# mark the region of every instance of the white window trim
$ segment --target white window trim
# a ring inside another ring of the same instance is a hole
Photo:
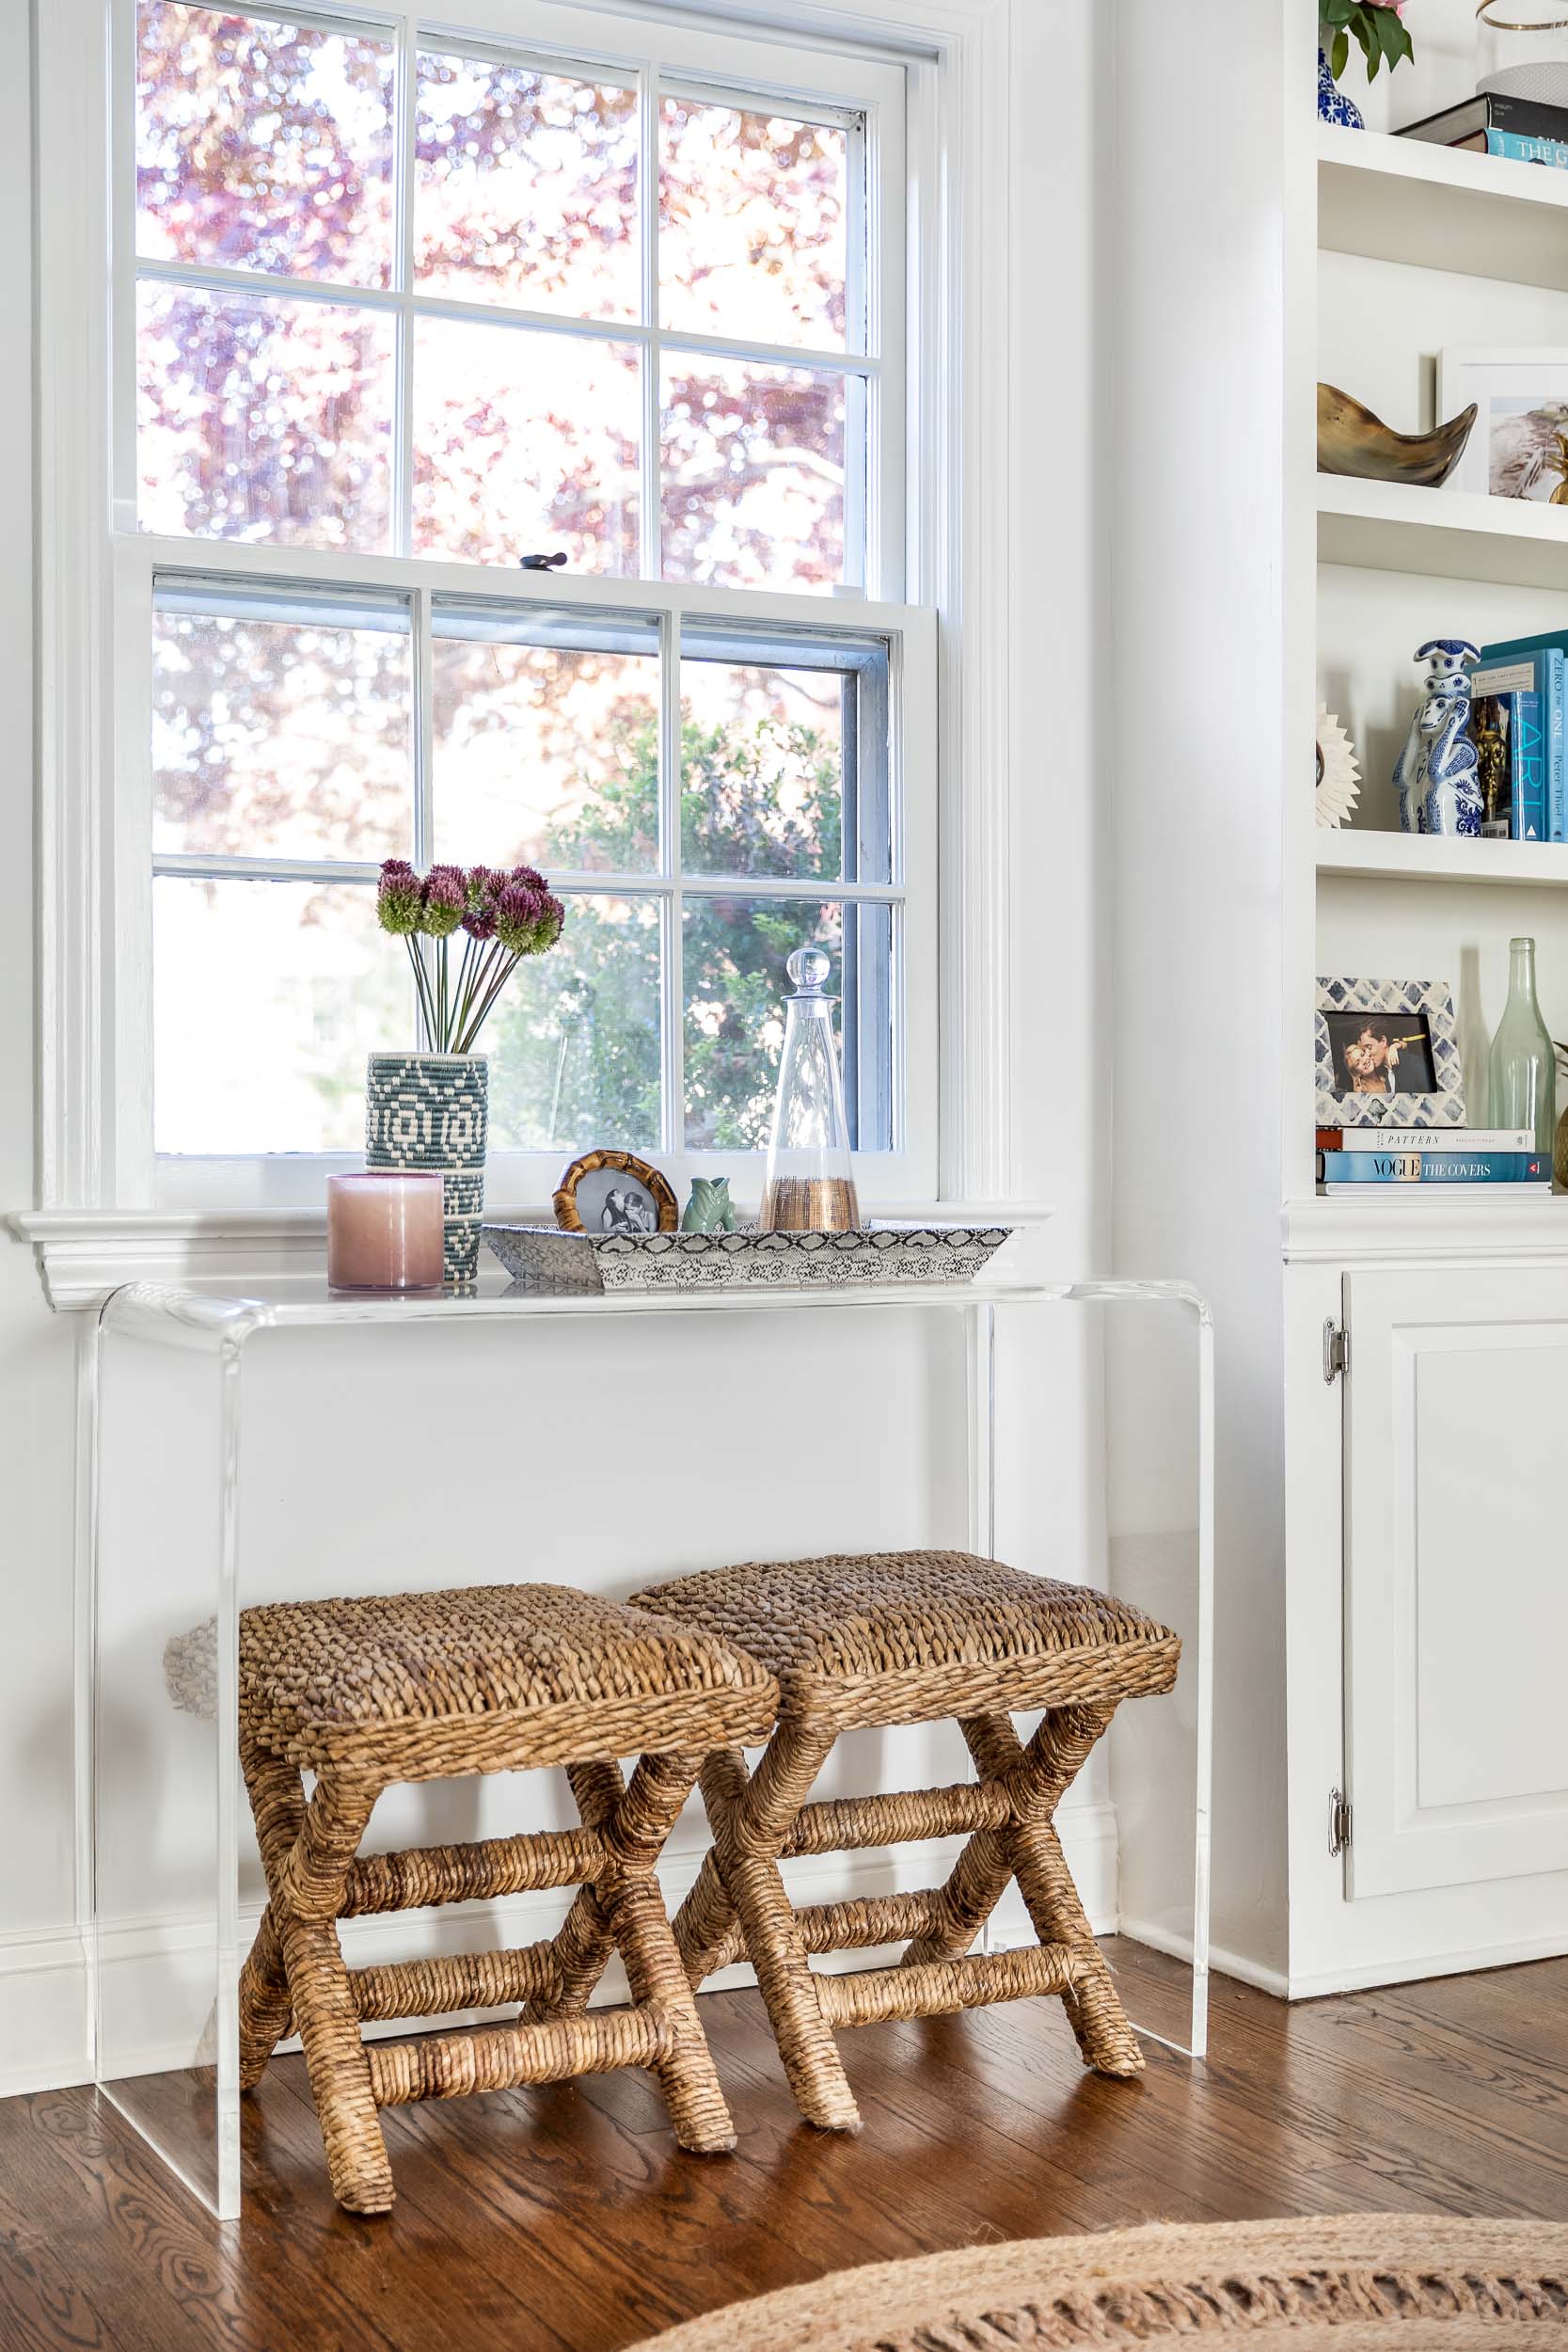
[[[1009,1108],[1014,978],[1009,859],[1009,628],[1012,550],[1005,451],[1009,431],[1009,0],[791,0],[788,8],[702,0],[679,12],[648,8],[662,23],[727,17],[830,46],[843,41],[902,54],[911,69],[911,188],[938,216],[910,239],[922,269],[911,295],[911,394],[930,430],[912,438],[934,456],[907,500],[911,584],[939,612],[937,768],[940,805],[938,1201],[956,1211],[1016,1200],[1015,1155]],[[134,1065],[126,1042],[145,1035],[147,977],[119,968],[115,943],[126,868],[145,845],[128,842],[114,794],[114,748],[106,723],[112,671],[109,543],[101,527],[110,490],[106,400],[93,415],[92,388],[106,384],[110,342],[101,305],[73,298],[101,264],[110,190],[104,153],[80,131],[105,103],[109,63],[107,0],[55,0],[38,26],[40,530],[40,1213],[16,1220],[41,1246],[89,1251],[100,1271],[138,1209],[147,1232],[179,1227],[176,1259],[221,1272],[233,1214],[172,1218],[145,1212],[146,1156],[126,1145],[116,1113],[118,1073]],[[248,1259],[265,1235],[266,1217],[245,1219]],[[300,1218],[279,1213],[277,1232],[298,1234]],[[853,622],[854,604],[835,598],[833,617]]]

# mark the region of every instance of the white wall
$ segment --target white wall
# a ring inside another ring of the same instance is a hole
[[[419,1365],[357,1345],[329,1366],[314,1343],[284,1353],[259,1390],[254,1437],[267,1486],[256,1531],[274,1561],[330,1585],[434,1581],[432,1551],[453,1581],[515,1574],[585,1578],[619,1593],[652,1572],[839,1541],[960,1537],[951,1359],[903,1322],[860,1343],[825,1332],[816,1360],[830,1397],[847,1389],[854,1411],[828,1410],[827,1487],[812,1491],[817,1449],[787,1435],[800,1384],[763,1335],[739,1326],[709,1350],[690,1329],[615,1343],[617,1386],[651,1400],[650,1441],[636,1484],[607,1481],[588,1417],[570,1416],[562,1437],[538,1367],[498,1358],[497,1338],[418,1341]],[[1012,544],[1014,1178],[1021,1193],[1057,1203],[1042,1263],[1061,1276],[1101,1270],[1107,1245],[1108,959],[1099,880],[1108,805],[1103,569],[1096,498],[1109,418],[1096,325],[1102,271],[1096,107],[1104,101],[1106,12],[1091,0],[1012,0],[1014,230],[1006,445],[986,454],[1006,468]],[[72,1870],[72,1328],[45,1309],[27,1250],[0,1243],[0,1452],[8,1523],[0,1669],[0,1780],[8,1814],[0,1909],[0,2090],[80,2077],[88,2065]],[[1066,1319],[1032,1361],[1004,1355],[1001,1550],[1024,1565],[1095,1578],[1104,1569],[1093,1329]],[[31,857],[25,729],[30,691],[27,483],[18,462],[0,482],[8,561],[0,586],[0,658],[13,765],[0,823],[0,1061],[8,1117],[0,1128],[0,1206],[32,1200]],[[0,101],[0,167],[11,199],[1,317],[27,317],[27,212],[26,0],[0,0],[12,70]],[[444,1469],[461,1485],[464,1546],[410,1545],[407,1521],[378,1519],[377,1464],[402,1478],[413,1462],[423,1482]],[[24,351],[0,377],[11,452],[27,449]],[[594,1374],[586,1332],[560,1352],[568,1397]],[[490,1396],[470,1445],[458,1395],[477,1381]],[[1041,92],[1051,92],[1049,136],[1039,135]],[[901,1399],[910,1407],[879,1429],[882,1407]],[[323,1433],[345,1422],[341,1458]],[[682,1448],[698,1469],[671,1473]]]
[[[1116,319],[1115,667],[1115,1266],[1127,1276],[1182,1273],[1210,1298],[1217,1330],[1218,1419],[1214,1944],[1218,1954],[1277,1976],[1286,1959],[1279,1105],[1282,402],[1281,9],[1240,0],[1196,16],[1163,0],[1121,0],[1117,64],[1118,222],[1108,272]],[[1114,1557],[1142,1591],[1182,1570],[1181,1530],[1191,1527],[1189,1422],[1168,1410],[1175,1341],[1117,1347],[1109,1416]],[[1134,1915],[1143,1880],[1163,1899],[1158,1817],[1123,1861]],[[1130,1709],[1117,1768],[1136,1766],[1138,1721]]]

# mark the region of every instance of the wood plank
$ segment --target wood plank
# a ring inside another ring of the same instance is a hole
[[[1058,2000],[1026,2000],[962,2016],[871,2026],[843,2036],[844,2057],[865,2126],[858,2139],[814,2133],[799,2122],[756,1995],[714,1993],[700,2005],[741,2137],[733,2159],[696,2159],[675,2150],[657,2092],[640,2072],[387,2113],[398,2205],[384,2220],[348,2217],[333,2206],[301,2060],[277,2060],[244,2112],[245,2220],[220,2228],[198,2209],[111,2109],[84,2089],[0,2103],[0,2347],[11,2352],[264,2352],[330,2344],[336,2352],[444,2352],[452,2342],[526,2344],[536,2352],[610,2352],[694,2312],[855,2264],[971,2244],[1129,2224],[1154,2217],[1199,2220],[1363,2209],[1568,2216],[1568,1961],[1288,2008],[1249,1987],[1214,1979],[1212,2060],[1199,2070],[1153,2046],[1146,2076],[1127,2084],[1085,2074]],[[1180,1984],[1171,1963],[1115,1940],[1107,1947],[1131,2007]]]

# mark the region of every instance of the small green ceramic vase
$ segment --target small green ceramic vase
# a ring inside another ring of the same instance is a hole
[[[736,1229],[736,1210],[730,1196],[728,1179],[712,1179],[693,1178],[690,1196],[681,1220],[681,1231],[692,1233],[732,1232]]]

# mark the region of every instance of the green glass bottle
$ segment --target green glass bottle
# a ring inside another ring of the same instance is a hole
[[[1536,1151],[1551,1162],[1555,1128],[1556,1058],[1554,1046],[1540,1011],[1536,994],[1533,938],[1512,939],[1509,997],[1490,1052],[1490,1124],[1497,1128],[1530,1129],[1534,1134]]]

